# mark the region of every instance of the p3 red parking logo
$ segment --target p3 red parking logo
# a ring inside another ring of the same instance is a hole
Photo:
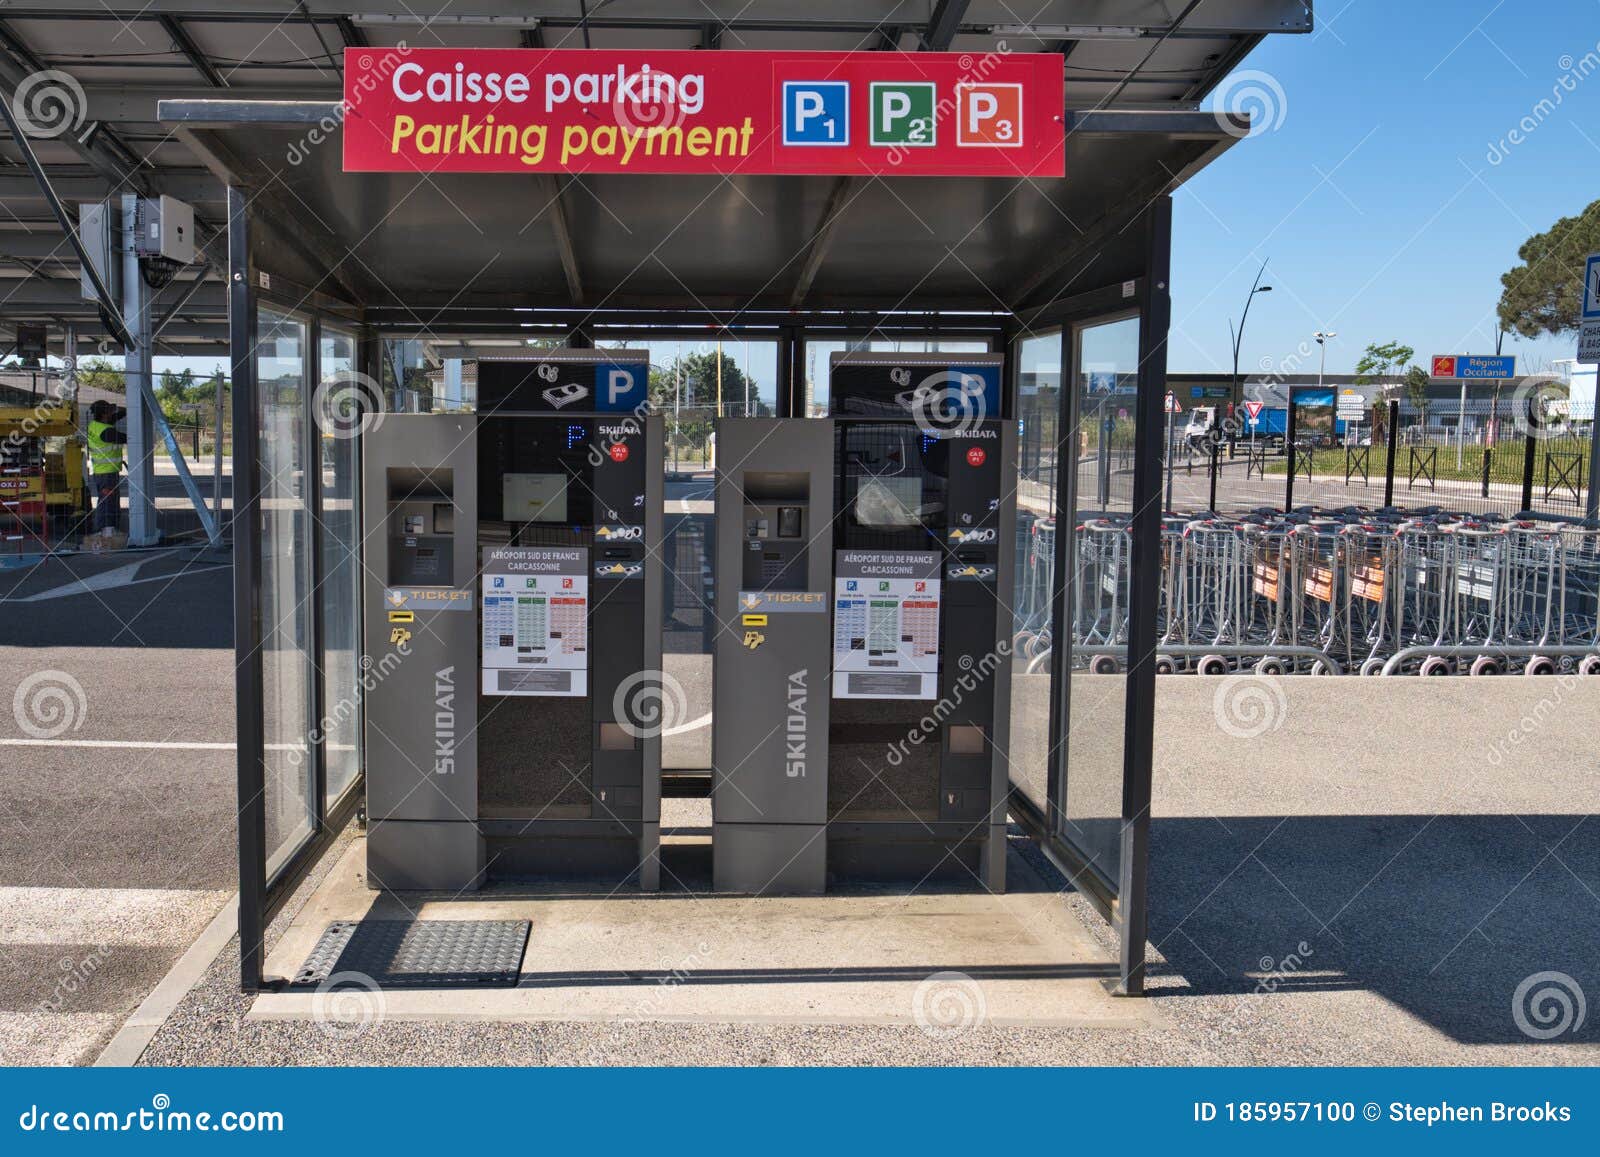
[[[1017,148],[1023,144],[1023,90],[1020,84],[998,83],[963,83],[956,86],[957,121],[956,142],[958,147],[994,147]]]

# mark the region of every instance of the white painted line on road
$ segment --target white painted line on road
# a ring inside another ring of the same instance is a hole
[[[39,945],[175,946],[189,944],[229,894],[222,890],[0,886],[0,943]]]
[[[125,749],[196,750],[235,750],[236,744],[230,743],[171,741],[84,740],[0,738],[0,746],[21,747],[63,747]]]
[[[141,578],[123,577],[137,570],[144,563],[137,563],[84,580],[76,580],[66,585],[31,595],[0,601],[18,603],[47,600],[98,591],[118,589],[140,584],[165,581],[169,582],[217,570],[231,570],[231,564],[193,568],[178,572]],[[115,582],[101,581],[117,577]]]
[[[236,744],[231,742],[171,741],[109,740],[81,740],[26,738],[0,738],[0,746],[19,747],[63,747],[115,749],[190,750],[231,751],[236,749]],[[265,744],[265,750],[273,751],[304,750],[304,744]],[[352,751],[355,746],[348,744],[328,744],[326,749],[338,751]],[[703,725],[711,717],[707,715],[704,719],[686,727]]]

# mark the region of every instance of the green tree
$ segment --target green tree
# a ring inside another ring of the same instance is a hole
[[[1521,263],[1501,275],[1502,293],[1496,310],[1502,327],[1527,338],[1576,332],[1581,304],[1584,260],[1589,253],[1600,251],[1600,199],[1589,204],[1577,217],[1562,217],[1544,232],[1532,235],[1517,251]]]
[[[1414,348],[1395,341],[1384,343],[1370,343],[1355,367],[1355,379],[1358,384],[1370,384],[1380,378],[1396,374],[1403,374],[1414,356]]]
[[[1404,372],[1403,385],[1407,398],[1422,417],[1422,424],[1426,425],[1426,417],[1429,399],[1426,392],[1430,381],[1428,373],[1419,366],[1411,365]]]
[[[79,360],[76,372],[80,386],[105,390],[117,393],[126,393],[126,383],[124,371],[103,357],[92,357]]]

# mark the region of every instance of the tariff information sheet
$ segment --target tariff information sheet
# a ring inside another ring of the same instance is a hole
[[[482,574],[482,688],[485,695],[551,696],[574,697],[587,695],[588,643],[588,550],[584,548],[504,548],[492,549],[484,559]]]
[[[836,552],[833,653],[833,697],[841,699],[937,699],[938,675],[940,596],[939,551],[844,550]]]

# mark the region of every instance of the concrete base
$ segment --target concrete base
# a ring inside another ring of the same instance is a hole
[[[386,820],[371,822],[367,839],[367,873],[373,887],[396,891],[418,890],[469,891],[481,887],[485,871],[485,844],[474,824],[463,822],[406,821]]]
[[[269,975],[293,975],[330,921],[365,918],[529,919],[533,926],[518,988],[495,990],[385,991],[381,1016],[390,1020],[623,1021],[920,1025],[935,1033],[953,1023],[1149,1029],[1164,1026],[1152,1003],[1116,1000],[1099,983],[1117,972],[1114,960],[1019,857],[1012,855],[1008,867],[1014,892],[1003,896],[864,887],[815,897],[738,897],[677,892],[649,896],[630,891],[562,891],[558,885],[514,890],[496,884],[467,900],[404,898],[372,893],[364,878],[365,848],[357,840],[295,920],[266,962]],[[254,1020],[312,1020],[319,1000],[313,993],[269,993],[257,997],[248,1016]]]
[[[718,893],[742,893],[762,896],[811,895],[823,893],[827,885],[828,845],[823,824],[713,823],[713,890]]]

